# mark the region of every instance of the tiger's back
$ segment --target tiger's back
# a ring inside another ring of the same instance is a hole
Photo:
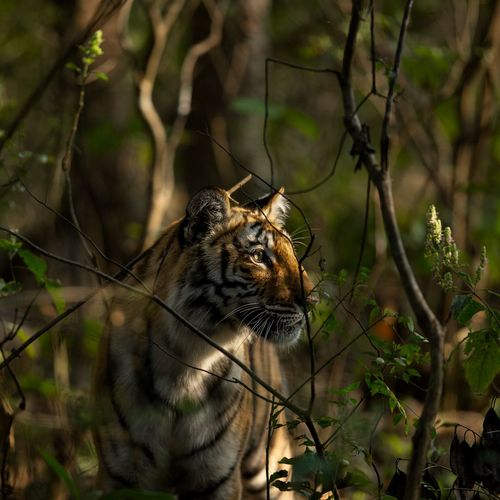
[[[182,498],[238,499],[243,498],[265,498],[266,480],[266,448],[270,405],[255,394],[269,397],[238,365],[198,336],[159,305],[128,290],[117,288],[112,301],[106,331],[103,337],[94,386],[96,421],[94,433],[99,459],[99,484],[106,490],[126,487],[173,492]],[[197,194],[188,205],[186,217],[170,227],[133,271],[136,277],[173,309],[256,372],[263,379],[280,391],[282,378],[275,344],[288,344],[297,339],[304,321],[303,301],[313,287],[298,263],[290,241],[282,227],[286,213],[285,199],[278,193],[252,208],[231,207],[226,192],[216,189],[206,189]],[[273,432],[270,444],[271,472],[277,468],[277,460],[290,455],[290,442],[284,426]],[[127,283],[140,287],[135,278],[130,277]]]

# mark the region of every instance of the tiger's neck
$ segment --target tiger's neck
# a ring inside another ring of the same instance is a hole
[[[169,306],[222,347],[245,362],[247,357],[246,346],[252,339],[252,333],[238,321],[227,318],[219,312],[218,303],[214,296],[214,283],[207,278],[208,272],[200,255],[191,255],[180,247],[178,235],[178,223],[170,228],[160,240],[152,255],[154,262],[160,262],[160,265],[145,265],[147,280]],[[155,307],[149,310],[148,327],[149,342],[151,346],[151,359],[154,371],[163,381],[160,385],[171,389],[170,396],[176,398],[185,393],[201,397],[212,384],[214,377],[241,378],[241,370],[223,354],[174,317],[165,309]]]
[[[175,404],[186,399],[195,400],[203,400],[217,379],[240,380],[242,376],[241,368],[234,363],[224,354],[210,345],[189,328],[181,324],[166,311],[161,311],[171,317],[162,316],[163,321],[151,321],[150,326],[151,361],[156,375],[161,381],[157,386],[171,402]],[[251,341],[251,332],[245,328],[238,328],[235,324],[213,325],[204,321],[204,316],[201,312],[191,317],[183,314],[191,323],[209,336],[225,349],[245,363],[249,362],[246,345]]]

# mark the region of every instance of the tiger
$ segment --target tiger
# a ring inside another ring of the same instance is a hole
[[[291,455],[293,442],[287,431],[284,412],[278,412],[278,425],[269,433],[270,395],[234,361],[194,333],[191,326],[199,329],[279,391],[285,391],[278,348],[296,343],[306,322],[307,311],[316,300],[313,284],[298,260],[291,239],[284,227],[289,211],[283,188],[247,205],[236,204],[224,189],[212,187],[200,190],[187,204],[185,216],[168,227],[143,259],[136,264],[127,280],[128,288],[116,287],[108,306],[109,314],[101,340],[93,386],[94,438],[98,459],[97,483],[99,490],[136,489],[171,493],[181,500],[194,499],[232,500],[266,498],[268,472],[286,468],[277,461]],[[133,285],[147,287],[167,305],[188,321],[187,325],[145,294],[140,296],[129,289]],[[291,493],[272,488],[271,498],[293,498]]]

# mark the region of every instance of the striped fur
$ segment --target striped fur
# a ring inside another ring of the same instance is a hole
[[[269,404],[233,380],[240,380],[257,393],[269,396],[236,365],[181,324],[167,311],[134,293],[118,288],[114,294],[106,330],[102,340],[94,387],[95,424],[94,435],[99,458],[98,486],[106,490],[128,487],[176,493],[179,499],[233,499],[266,497],[265,466]],[[227,194],[220,189],[204,189],[190,201],[185,218],[169,227],[144,260],[136,265],[134,272],[170,306],[249,366],[278,390],[283,390],[276,344],[291,344],[297,339],[304,322],[303,298],[311,292],[312,286],[306,274],[299,267],[290,240],[282,228],[286,211],[286,203],[280,192],[248,208],[231,207]],[[284,427],[274,431],[270,447],[270,470],[277,470],[277,460],[290,455],[290,443]],[[132,277],[128,284],[137,284]]]

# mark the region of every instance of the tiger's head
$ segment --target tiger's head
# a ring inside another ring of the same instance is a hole
[[[189,302],[210,308],[220,322],[243,324],[258,336],[276,343],[291,343],[298,339],[305,322],[306,306],[314,302],[313,285],[298,261],[291,239],[283,227],[288,213],[288,203],[283,194],[283,189],[245,206],[232,206],[228,195],[224,190],[216,188],[206,188],[196,194],[188,204],[185,217],[181,225],[181,236],[184,246],[193,256],[196,263],[186,274],[185,282],[189,285]]]

